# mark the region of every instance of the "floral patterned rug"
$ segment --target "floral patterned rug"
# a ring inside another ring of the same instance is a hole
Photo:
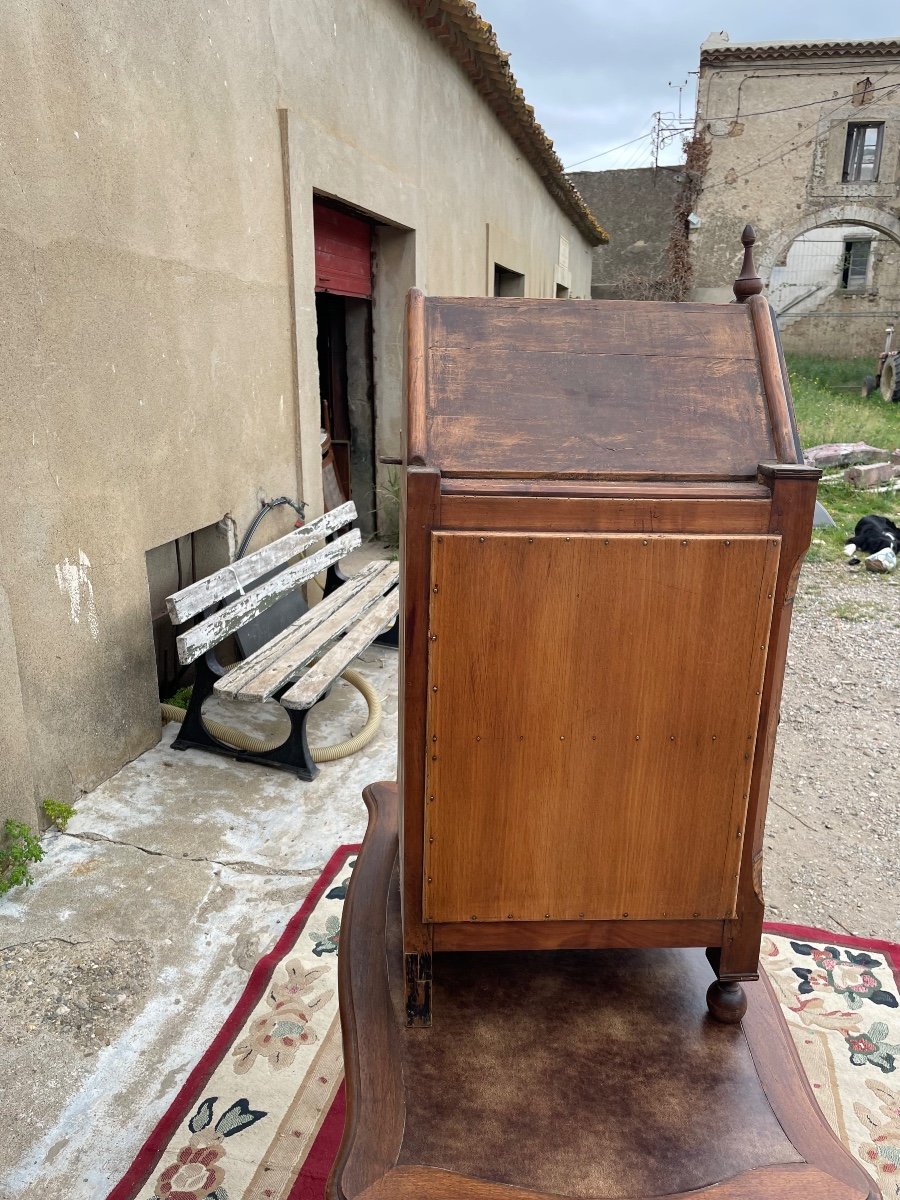
[[[340,1143],[344,1114],[340,1033],[337,1003],[337,956],[341,911],[358,847],[342,847],[330,860],[300,911],[293,917],[275,947],[255,966],[243,996],[108,1200],[323,1200],[326,1179]],[[898,990],[900,947],[795,926],[769,925],[763,940],[762,961],[776,991],[816,1097],[837,1135],[878,1181],[885,1200],[900,1200],[900,994]]]
[[[760,959],[774,988],[816,1098],[836,1134],[879,1184],[884,1200],[900,1199],[900,992],[900,946],[836,934],[801,926],[768,924],[763,939]]]

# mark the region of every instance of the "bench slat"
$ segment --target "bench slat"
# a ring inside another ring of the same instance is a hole
[[[367,648],[376,637],[392,625],[399,612],[399,589],[394,589],[371,609],[355,628],[326,652],[320,660],[307,670],[303,677],[280,698],[280,703],[285,707],[303,710],[310,707],[327,689],[356,656]]]
[[[333,640],[361,618],[399,579],[399,567],[397,563],[380,562],[372,565],[361,584],[353,588],[360,576],[353,577],[335,593],[293,624],[279,636],[276,653],[270,652],[271,641],[216,683],[215,692],[232,699],[250,702],[263,702],[297,676],[311,659]],[[319,610],[328,608],[326,612],[319,617]]]
[[[168,597],[165,603],[173,625],[179,625],[221,600],[251,585],[255,580],[356,519],[357,514],[354,502],[348,502],[261,548],[261,549]]]
[[[180,663],[185,664],[192,662],[268,608],[284,595],[315,576],[362,543],[359,529],[354,529],[324,547],[312,555],[287,568],[275,577],[266,581],[253,591],[235,600],[226,608],[212,615],[204,621],[179,635],[176,642]]]
[[[259,671],[279,657],[286,645],[301,632],[307,632],[318,625],[345,603],[348,597],[356,594],[370,577],[384,569],[386,563],[379,561],[367,565],[329,596],[325,598],[247,658],[233,668],[220,682],[222,694],[231,695],[232,691],[237,692],[243,684],[252,680]]]

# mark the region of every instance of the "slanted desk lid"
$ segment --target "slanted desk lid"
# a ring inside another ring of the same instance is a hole
[[[569,301],[508,298],[430,299],[415,291],[410,296],[410,361],[408,461],[438,467],[443,474],[512,477],[600,476],[626,478],[753,479],[760,461],[798,461],[791,411],[767,303],[756,295],[746,304],[716,305],[621,301]]]

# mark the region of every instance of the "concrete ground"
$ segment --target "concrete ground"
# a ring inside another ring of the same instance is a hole
[[[176,725],[165,726],[160,743],[81,801],[65,833],[45,836],[45,860],[34,868],[35,884],[0,901],[0,1024],[3,1030],[0,1087],[5,1115],[0,1128],[0,1198],[13,1200],[100,1200],[120,1177],[233,1006],[253,967],[300,905],[329,857],[340,844],[362,840],[366,819],[360,792],[369,782],[396,777],[397,652],[374,647],[353,664],[373,683],[384,702],[384,721],[371,746],[350,758],[324,765],[309,784],[285,773],[203,752],[171,750]],[[310,743],[320,745],[342,740],[362,728],[366,702],[341,680],[309,719]],[[233,724],[246,723],[246,707],[234,705]]]

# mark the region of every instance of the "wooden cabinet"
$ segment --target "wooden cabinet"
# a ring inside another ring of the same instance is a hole
[[[428,299],[413,292],[409,310],[408,411],[401,566],[401,782],[366,788],[369,824],[347,894],[340,940],[340,1001],[347,1102],[344,1136],[326,1191],[329,1200],[560,1200],[564,1197],[783,1200],[796,1196],[878,1200],[870,1179],[837,1140],[815,1102],[771,986],[757,976],[762,915],[761,841],[793,593],[811,525],[817,474],[801,465],[772,319],[762,299],[728,307],[643,303]],[[708,1021],[702,999],[710,977],[702,947],[718,973],[706,1001],[723,1026]]]
[[[410,295],[402,560],[402,919],[410,1020],[429,1020],[433,951],[459,950],[704,946],[717,973],[709,1004],[721,1019],[739,1019],[744,1007],[739,981],[756,978],[763,909],[761,874],[762,835],[794,587],[810,534],[818,473],[804,465],[794,429],[787,381],[769,308],[760,295],[730,306],[641,302],[430,298]]]

